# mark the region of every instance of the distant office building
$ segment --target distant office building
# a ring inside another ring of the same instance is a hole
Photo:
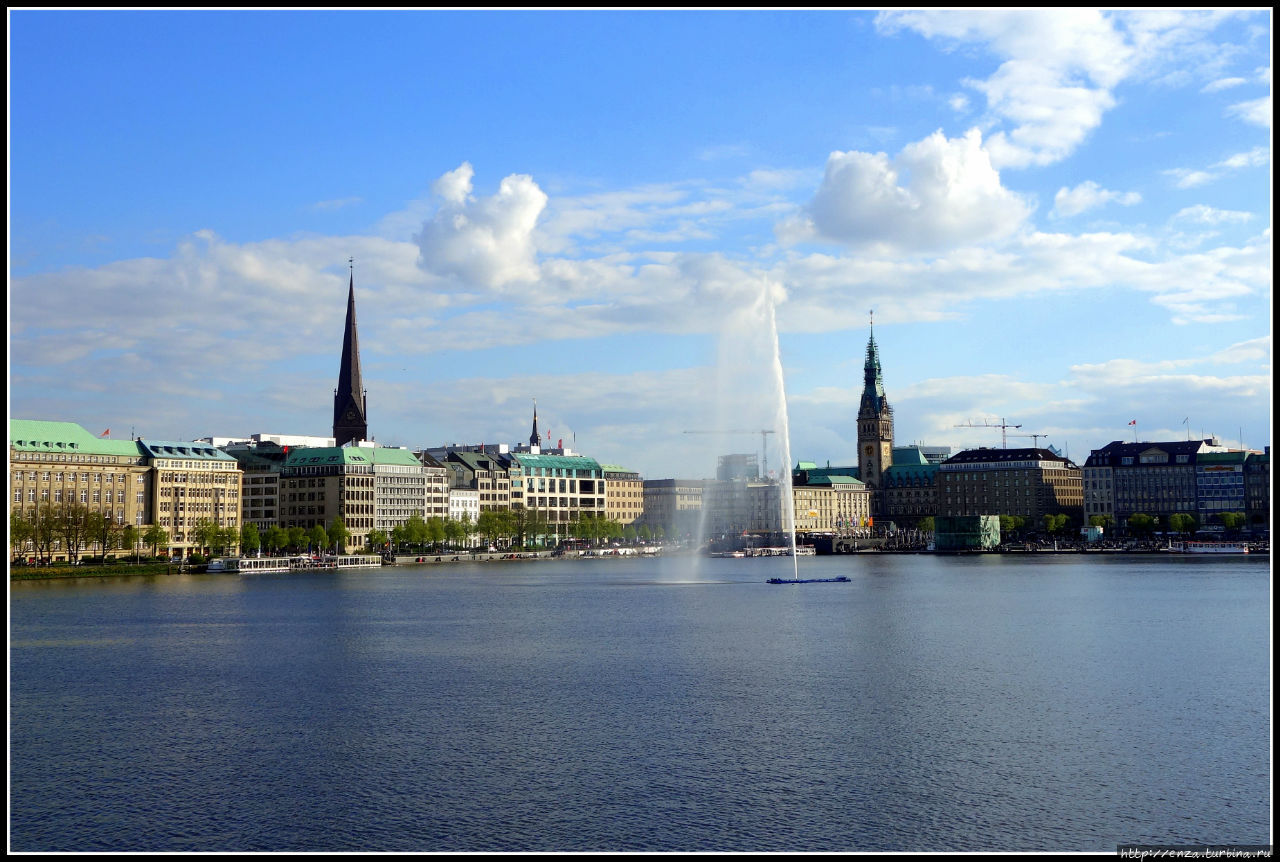
[[[641,523],[652,528],[661,527],[667,537],[698,535],[704,488],[708,481],[701,479],[649,479],[643,481],[644,507]]]
[[[1196,464],[1199,454],[1226,451],[1215,438],[1188,441],[1134,442],[1114,441],[1090,453],[1082,470],[1084,515],[1086,523],[1095,516],[1110,518],[1114,528],[1124,532],[1129,518],[1135,514],[1145,514],[1158,519],[1162,525],[1168,525],[1170,515],[1182,513],[1198,518]]]
[[[810,465],[800,462],[794,471],[792,489],[796,531],[803,532],[843,533],[872,526],[871,490],[856,477],[824,471],[819,472],[817,468],[807,469]]]
[[[450,488],[469,489],[478,491],[481,511],[511,509],[511,481],[508,468],[508,459],[482,451],[450,451],[441,461],[450,472]]]
[[[538,454],[515,452],[506,457],[519,466],[524,506],[547,524],[550,532],[560,536],[564,534],[563,525],[575,522],[584,516],[606,518],[605,479],[601,465],[594,459],[579,455]]]
[[[644,498],[644,485],[640,474],[617,465],[600,464],[604,481],[606,516],[609,520],[625,525],[634,523],[643,516]]]
[[[1070,461],[1042,448],[1006,449],[979,448],[960,452],[938,466],[938,516],[1007,515],[1022,517],[1032,528],[1047,514],[1065,514],[1079,521],[1083,510],[1081,469]]]
[[[33,524],[64,504],[82,504],[92,512],[103,514],[120,527],[131,525],[144,530],[154,517],[154,475],[149,456],[136,440],[108,440],[109,430],[96,437],[77,423],[9,419],[10,510]],[[16,550],[20,556],[68,559],[67,550],[56,537],[48,547],[37,549],[33,541]]]
[[[1256,533],[1269,533],[1270,509],[1270,478],[1269,445],[1263,453],[1251,452],[1245,463],[1245,511],[1250,530]]]
[[[942,457],[944,452],[950,457],[950,447],[928,447],[931,452],[924,447],[895,447],[893,463],[883,474],[883,490],[884,500],[883,517],[903,527],[910,527],[923,518],[936,515],[938,511],[937,479],[940,461],[931,461],[930,457]]]
[[[720,481],[729,481],[737,479],[750,480],[760,478],[759,458],[755,453],[749,454],[730,454],[718,456],[717,460],[716,479]]]
[[[152,495],[155,522],[168,531],[170,549],[184,555],[206,550],[197,532],[204,521],[235,532],[236,538],[232,544],[238,547],[242,513],[241,498],[242,471],[236,459],[216,447],[206,444],[181,441],[159,441],[138,439],[137,443],[147,457],[154,472]]]
[[[359,546],[366,544],[368,533],[375,528],[376,503],[374,466],[377,448],[369,446],[333,447],[291,449],[282,465],[280,487],[281,526],[285,528],[299,527],[308,530],[315,526],[329,528],[337,518],[341,518],[350,535],[350,545]]]
[[[1247,506],[1245,480],[1245,466],[1249,453],[1242,451],[1199,453],[1195,459],[1195,481],[1197,521],[1200,528],[1211,528],[1222,523],[1219,516],[1225,513],[1237,513],[1245,516]]]

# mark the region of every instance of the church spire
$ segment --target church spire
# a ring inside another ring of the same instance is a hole
[[[874,336],[874,323],[872,311],[870,336],[866,350],[866,358],[864,364],[864,389],[862,397],[862,405],[878,412],[884,405],[885,395],[881,368]]]
[[[333,433],[337,445],[342,446],[349,442],[367,439],[367,426],[366,399],[360,368],[354,289],[353,259],[349,259],[350,275],[348,300],[338,386],[335,391]]]
[[[536,399],[534,399],[533,420],[532,431],[529,440],[530,447],[539,446],[540,444],[540,438],[537,424]]]

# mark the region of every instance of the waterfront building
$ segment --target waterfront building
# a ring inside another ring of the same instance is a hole
[[[42,518],[64,503],[77,503],[108,517],[119,527],[130,525],[140,528],[153,522],[153,474],[148,457],[137,441],[108,439],[109,430],[96,437],[78,424],[69,422],[10,419],[9,424],[10,508],[30,521]],[[67,549],[58,544],[47,549],[52,559],[67,559]],[[19,550],[22,556],[36,556],[34,544]],[[135,549],[124,549],[120,553],[133,553]]]
[[[415,515],[423,519],[433,516],[444,518],[448,503],[439,499],[429,502],[429,486],[428,467],[406,448],[378,447],[359,447],[372,456],[374,483],[374,509],[373,528],[390,535],[392,530],[402,525]]]
[[[1200,453],[1195,458],[1195,498],[1198,525],[1203,529],[1213,529],[1221,524],[1220,515],[1227,513],[1237,513],[1244,515],[1246,511],[1245,466],[1249,453],[1242,451]]]
[[[1245,463],[1245,511],[1250,530],[1256,533],[1269,533],[1270,509],[1270,479],[1269,446],[1262,453],[1251,452]]]
[[[632,524],[641,518],[643,514],[644,498],[643,481],[640,474],[617,465],[601,464],[600,466],[604,481],[605,497],[605,517],[622,525]]]
[[[860,402],[857,423],[859,477],[873,492],[872,507],[874,516],[884,510],[884,499],[881,492],[884,486],[883,473],[893,464],[893,411],[886,398],[880,361],[872,329],[866,350],[864,365],[864,387]]]
[[[425,517],[450,517],[450,483],[451,471],[441,462],[425,452],[415,452],[414,456],[423,467],[426,484],[426,500]]]
[[[362,441],[368,439],[367,404],[367,395],[363,387],[360,365],[354,291],[353,270],[350,277],[349,291],[338,385],[335,389],[333,411],[333,436],[338,447],[353,441]]]
[[[180,441],[153,441],[140,438],[137,442],[153,472],[151,499],[155,522],[168,532],[170,550],[184,556],[209,549],[201,542],[198,528],[207,521],[221,528],[235,530],[236,536],[234,544],[238,547],[241,522],[241,495],[242,471],[236,458],[209,444]]]
[[[280,526],[280,479],[281,471],[288,449],[273,442],[253,443],[245,445],[249,441],[235,441],[218,447],[236,459],[242,472],[241,519],[244,524],[253,523],[261,534],[274,527]]]
[[[546,524],[549,532],[559,535],[564,534],[563,525],[578,521],[582,516],[606,518],[606,483],[602,467],[596,460],[582,455],[536,453],[515,451],[507,456],[508,460],[518,466],[522,487],[524,508],[531,511],[535,520]]]
[[[863,482],[851,476],[823,471],[806,462],[800,462],[793,474],[793,498],[796,532],[820,532],[845,533],[872,525],[871,502],[871,491]]]
[[[329,528],[337,518],[341,518],[350,535],[349,544],[358,547],[367,544],[367,535],[375,526],[375,446],[352,446],[291,449],[282,465],[280,487],[281,526],[285,528],[300,527],[308,531],[315,526]]]
[[[511,484],[508,458],[483,451],[455,450],[447,452],[442,462],[450,472],[450,489],[472,489],[478,492],[481,511],[511,509]]]
[[[468,488],[451,488],[448,492],[448,517],[452,520],[467,524],[473,527],[477,524],[480,513],[479,490]]]
[[[643,483],[644,502],[643,513],[640,523],[653,529],[661,527],[667,537],[698,535],[704,487],[710,483],[702,479],[645,479]]]
[[[1091,452],[1083,467],[1083,499],[1085,524],[1094,516],[1100,516],[1122,532],[1127,531],[1127,521],[1133,514],[1147,514],[1166,526],[1173,514],[1186,514],[1198,518],[1196,464],[1200,454],[1225,451],[1215,438],[1186,441],[1134,442],[1115,441]]]
[[[936,515],[938,510],[937,478],[940,461],[934,462],[931,458],[941,456],[942,452],[950,453],[950,447],[930,447],[928,452],[924,446],[894,448],[893,464],[883,473],[884,510],[883,517],[902,526],[912,526],[923,518]]]
[[[939,465],[937,474],[938,516],[1005,515],[1024,517],[1028,527],[1035,528],[1044,515],[1065,514],[1078,521],[1083,511],[1081,468],[1063,457],[1042,448],[1000,449],[981,448],[959,452]]]

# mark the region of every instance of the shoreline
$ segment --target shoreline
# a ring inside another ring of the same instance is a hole
[[[941,556],[1009,555],[1028,556],[1034,555],[1147,556],[1269,558],[1269,548],[1250,549],[1249,553],[1189,553],[1158,548],[1019,548],[949,550],[865,548],[839,554],[819,554],[815,556],[910,555]],[[383,566],[416,566],[502,562],[523,562],[547,560],[653,559],[664,556],[695,556],[693,551],[680,551],[651,555],[609,553],[558,555],[551,551],[521,551],[513,552],[452,553],[419,555],[396,555],[389,561],[384,559]],[[10,563],[9,582],[122,577],[151,577],[181,574],[210,574],[203,565],[177,567],[172,564],[149,566],[125,565],[119,570],[115,567],[40,566],[36,567],[14,566]],[[239,575],[234,571],[211,573]]]

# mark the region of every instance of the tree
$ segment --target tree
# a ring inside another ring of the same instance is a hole
[[[137,550],[142,535],[140,530],[134,525],[125,525],[120,532],[120,547],[127,550],[133,554],[137,563]]]
[[[242,554],[247,554],[252,550],[260,549],[261,543],[261,536],[257,525],[251,522],[247,522],[242,525],[240,531],[239,542]]]
[[[25,556],[25,545],[32,540],[34,533],[34,527],[21,510],[13,509],[10,513],[10,545],[15,558]]]
[[[1060,513],[1058,514],[1047,514],[1043,516],[1043,521],[1046,531],[1052,534],[1063,528],[1068,522],[1068,516]]]
[[[85,505],[66,501],[55,511],[55,535],[63,544],[69,559],[76,563],[89,538],[90,517],[91,513]]]
[[[1152,516],[1142,513],[1136,513],[1127,518],[1127,524],[1131,532],[1138,535],[1148,535],[1154,531],[1155,527],[1155,521]]]
[[[372,549],[380,552],[385,549],[388,541],[388,536],[386,532],[380,529],[374,529],[367,534],[366,539],[368,546]]]
[[[324,527],[320,525],[315,525],[306,534],[306,539],[313,553],[325,550],[327,548],[329,541],[328,533]]]
[[[288,531],[279,526],[273,526],[267,529],[263,542],[270,552],[277,552],[287,547],[289,538]]]
[[[444,522],[445,538],[447,543],[456,549],[465,537],[465,529],[459,520],[454,518],[446,518]]]
[[[220,538],[218,525],[209,518],[200,518],[191,532],[197,541],[201,549],[211,551],[217,546]]]
[[[446,537],[446,532],[444,519],[438,516],[432,516],[426,520],[424,526],[425,540],[433,545],[437,546],[443,543]]]
[[[344,520],[340,517],[336,517],[331,524],[327,532],[328,545],[335,547],[339,553],[344,553],[350,541],[351,536],[350,531],[346,528]]]
[[[1240,512],[1222,512],[1215,516],[1228,532],[1234,532],[1239,530],[1246,522],[1246,517],[1244,513]]]
[[[307,530],[299,526],[292,526],[287,529],[286,547],[296,552],[300,552],[307,546],[308,540]]]
[[[149,525],[147,529],[143,534],[142,537],[143,544],[152,548],[152,556],[157,556],[160,545],[167,545],[169,541],[169,536],[167,530],[159,525],[154,523]]]
[[[413,513],[403,524],[403,542],[407,544],[421,546],[428,540],[428,532],[426,524],[421,514]]]
[[[920,519],[916,525],[916,529],[922,532],[931,533],[935,531],[935,521],[933,516],[927,516]],[[1002,534],[1006,531],[1005,518],[1008,517],[1012,520],[1011,516],[1001,516],[1001,526]],[[1012,531],[1012,526],[1010,526],[1008,531]]]
[[[634,524],[627,524],[623,530],[623,538],[629,543],[634,544],[638,536],[637,530]]]
[[[86,531],[88,538],[99,546],[104,560],[108,552],[114,550],[122,544],[123,526],[116,523],[109,513],[93,511],[88,513],[86,517]]]
[[[1197,527],[1196,519],[1191,515],[1184,513],[1174,513],[1169,518],[1169,525],[1170,529],[1178,533],[1185,534],[1194,533]]]
[[[1092,526],[1101,528],[1105,531],[1109,529],[1114,523],[1114,518],[1108,514],[1091,515],[1088,522]]]
[[[639,529],[639,535],[642,541],[649,541],[653,536],[653,532],[648,524],[642,524]]]

